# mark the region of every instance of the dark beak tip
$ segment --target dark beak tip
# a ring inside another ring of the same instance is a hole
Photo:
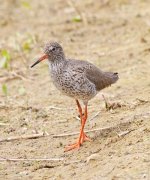
[[[34,66],[35,65],[31,65],[30,68],[33,68]]]
[[[40,62],[38,59],[35,63],[30,66],[32,68]]]

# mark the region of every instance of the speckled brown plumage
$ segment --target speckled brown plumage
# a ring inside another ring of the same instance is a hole
[[[50,74],[53,82],[57,89],[58,89],[64,94],[75,99],[77,103],[80,115],[82,110],[78,100],[80,100],[84,102],[85,108],[85,113],[84,117],[81,117],[81,124],[84,129],[84,125],[87,118],[87,107],[88,101],[94,97],[98,92],[106,87],[107,87],[114,83],[118,80],[118,73],[106,72],[104,72],[92,64],[86,61],[77,60],[71,59],[67,59],[64,54],[63,49],[57,42],[50,42],[45,45],[44,52],[46,54],[39,59],[30,67],[32,67],[41,61],[47,58],[49,62]],[[80,136],[78,141],[75,145],[71,146],[68,147],[67,150],[70,150],[80,146],[83,142],[84,141],[88,139],[81,127],[81,129]]]

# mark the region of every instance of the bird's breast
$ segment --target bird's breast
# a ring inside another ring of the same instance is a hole
[[[91,83],[84,77],[83,73],[76,73],[72,71],[68,71],[62,70],[64,71],[57,70],[53,71],[52,69],[51,74],[51,78],[53,82],[57,89],[61,91],[64,94],[71,97],[84,100],[89,99],[90,99],[94,96],[95,96],[97,92],[96,93],[95,85],[94,85]]]

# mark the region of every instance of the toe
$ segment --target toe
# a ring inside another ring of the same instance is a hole
[[[75,149],[79,149],[80,145],[80,143],[74,143],[74,144],[66,146],[65,148],[65,152]]]

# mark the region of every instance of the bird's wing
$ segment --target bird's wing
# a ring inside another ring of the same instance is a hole
[[[97,92],[98,91],[104,88],[109,86],[114,83],[118,80],[118,73],[106,72],[101,71],[100,69],[93,65],[92,66],[90,69],[86,69],[86,76],[91,82],[95,84],[96,88]]]
[[[118,80],[118,73],[106,72],[101,71],[101,70],[92,64],[86,61],[74,60],[70,60],[70,63],[69,63],[73,68],[73,70],[79,73],[84,74],[85,77],[96,86],[96,90],[98,91],[108,86],[109,86],[114,83]]]

